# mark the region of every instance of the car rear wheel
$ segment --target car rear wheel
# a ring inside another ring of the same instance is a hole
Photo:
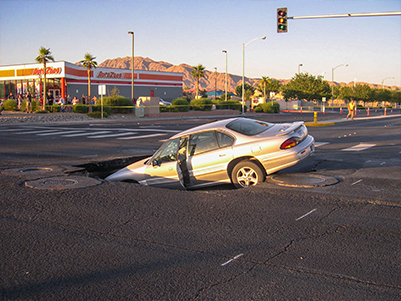
[[[231,174],[231,178],[232,182],[236,188],[243,188],[256,185],[264,181],[264,174],[258,165],[248,160],[245,160],[238,163],[233,169]]]

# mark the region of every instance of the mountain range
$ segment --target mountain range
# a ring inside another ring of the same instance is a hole
[[[155,61],[149,58],[137,57],[134,58],[134,70],[140,70],[170,72],[183,73],[183,88],[187,87],[191,90],[195,90],[195,79],[191,76],[191,71],[193,71],[193,67],[187,64],[173,65],[173,64],[161,61]],[[225,72],[222,73],[205,70],[204,72],[205,76],[199,80],[200,90],[204,89],[208,91],[217,89],[218,90],[225,90]],[[108,59],[97,66],[99,67],[112,68],[127,69],[131,69],[131,57],[128,56],[123,58]],[[242,76],[239,75],[227,74],[227,90],[234,93],[236,87],[242,83]],[[245,82],[247,82],[254,86],[255,86],[261,78],[249,78],[245,77]],[[347,86],[351,86],[355,83],[351,82],[352,83],[335,83],[336,85]],[[400,90],[400,88],[395,86],[385,86],[385,88],[395,90]],[[283,84],[289,83],[290,79],[277,79]],[[373,88],[381,88],[381,85],[375,84],[366,84]],[[358,82],[358,84],[365,84],[365,83]]]

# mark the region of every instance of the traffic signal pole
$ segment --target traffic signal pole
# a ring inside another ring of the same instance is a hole
[[[324,15],[308,16],[288,17],[287,19],[307,19],[328,18],[334,18],[355,17],[362,17],[383,16],[394,16],[401,15],[401,11],[394,11],[390,12],[383,12],[363,13],[352,13],[340,14]]]

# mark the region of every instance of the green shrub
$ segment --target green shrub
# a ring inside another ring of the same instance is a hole
[[[15,111],[17,108],[17,101],[15,100],[10,99],[5,101],[4,100],[3,106],[4,110],[9,111]]]
[[[32,111],[34,112],[40,109],[40,106],[38,101],[33,100],[31,101],[32,107]],[[26,100],[23,100],[22,106],[21,107],[21,111],[26,111]]]
[[[132,100],[122,96],[114,95],[115,96],[105,97],[103,99],[103,104],[111,107],[111,112],[114,113],[132,113],[133,109],[133,104]]]
[[[94,111],[90,113],[85,114],[88,115],[90,117],[95,118],[99,118],[100,120],[101,116],[101,111]],[[103,117],[106,118],[110,115],[108,113],[104,111],[103,113]]]
[[[392,109],[392,105],[386,105],[386,108],[388,108]]]
[[[279,113],[280,111],[280,106],[277,102],[273,102],[269,101],[271,102],[265,103],[257,104],[259,105],[255,108],[255,112],[273,113]]]
[[[362,109],[362,110],[366,108],[362,105],[357,105],[357,109]]]
[[[198,99],[193,99],[190,104],[193,110],[204,111],[209,111],[212,109],[213,103],[210,99],[206,98],[202,98]]]
[[[111,111],[112,111],[111,107],[107,105],[103,105],[103,115],[107,114],[107,116],[111,115]],[[92,106],[92,111],[95,112],[100,112],[101,114],[101,105],[99,104]]]
[[[76,113],[80,113],[84,114],[88,113],[88,106],[86,105],[81,104],[77,104],[73,106],[73,112]]]
[[[61,108],[61,106],[59,105],[53,105],[52,108],[52,112],[60,112]]]
[[[182,98],[179,98],[172,101],[171,110],[179,112],[188,112],[190,108],[190,106],[187,100]]]

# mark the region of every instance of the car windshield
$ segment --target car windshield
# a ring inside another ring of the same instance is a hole
[[[256,120],[243,118],[242,118],[234,120],[226,125],[227,128],[242,134],[249,136],[251,136],[259,134],[271,127],[273,124]]]

